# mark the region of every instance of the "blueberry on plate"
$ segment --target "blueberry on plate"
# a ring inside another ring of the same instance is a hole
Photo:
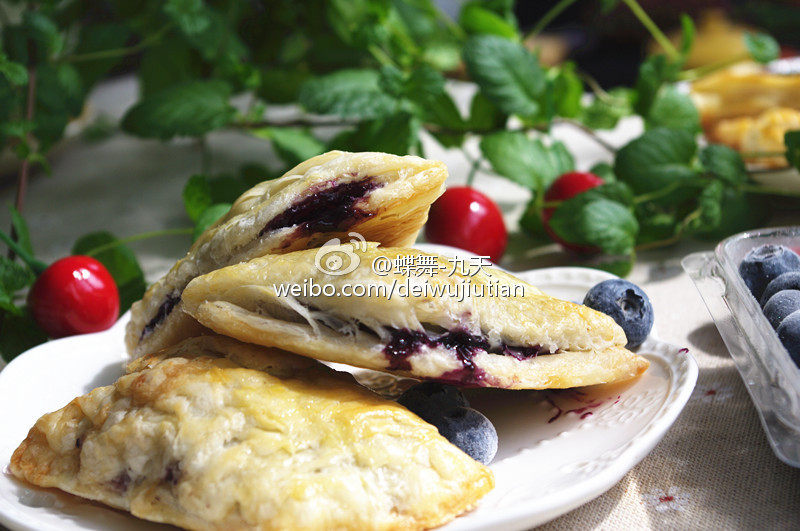
[[[624,331],[628,340],[626,347],[630,348],[638,346],[646,339],[652,328],[654,320],[654,313],[650,300],[641,288],[628,281],[620,279],[611,279],[599,283],[589,290],[582,303],[586,306],[606,314],[613,318]]]
[[[396,401],[426,421],[431,423],[433,418],[441,416],[458,407],[469,407],[469,403],[459,389],[453,386],[435,382],[424,382],[407,389]]]
[[[768,283],[761,297],[761,306],[764,307],[771,297],[780,291],[789,290],[800,290],[800,271],[791,271],[782,274]]]
[[[739,273],[747,286],[756,299],[760,301],[766,287],[771,281],[786,272],[800,270],[800,256],[788,248],[782,245],[766,244],[749,251],[739,266]]]
[[[777,293],[771,297],[763,308],[763,312],[773,328],[777,329],[783,320],[791,314],[800,309],[800,290],[785,290]]]
[[[458,407],[432,422],[439,430],[440,434],[471,457],[484,464],[489,464],[493,459],[498,449],[498,438],[496,430],[491,421],[478,411],[467,407]]]
[[[784,319],[777,330],[778,336],[781,342],[787,350],[795,364],[800,366],[800,311],[796,311]]]

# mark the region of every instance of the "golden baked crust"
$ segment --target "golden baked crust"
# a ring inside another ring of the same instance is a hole
[[[283,255],[270,255],[210,273],[192,280],[183,293],[184,309],[207,328],[243,341],[275,347],[313,358],[420,378],[437,379],[465,385],[538,389],[575,387],[628,379],[643,373],[649,362],[624,348],[627,341],[623,331],[610,317],[583,306],[549,297],[532,286],[498,269],[490,268],[474,274],[451,273],[454,265],[443,257],[412,249],[379,247],[373,243],[361,249],[349,244],[339,246],[342,253],[350,252],[360,265],[345,275],[326,274],[318,266],[317,250],[301,251]],[[372,266],[376,259],[390,264],[409,256],[435,262],[439,272],[407,276],[396,268],[386,275],[376,274]],[[336,292],[327,296],[310,292],[279,293],[291,285],[332,285]],[[430,291],[403,296],[400,290],[405,283],[430,286]],[[356,285],[363,286],[367,297],[345,296]],[[461,297],[457,285],[470,284],[473,292]],[[503,285],[507,296],[492,296],[491,285],[497,294]],[[345,255],[340,262],[347,268]]]
[[[721,120],[708,130],[706,135],[710,141],[725,144],[741,152],[745,153],[747,162],[761,167],[774,168],[786,167],[787,163],[785,156],[759,156],[759,153],[783,153],[786,149],[784,137],[788,131],[800,130],[800,110],[783,107],[778,107],[766,111],[754,117],[748,116]],[[800,98],[800,88],[798,88],[798,98]]]
[[[198,238],[185,257],[178,261],[166,275],[150,287],[141,300],[133,305],[126,333],[126,343],[129,353],[135,357],[159,350],[203,331],[197,323],[179,310],[181,292],[192,278],[225,266],[272,253],[282,253],[319,246],[335,237],[346,239],[351,231],[387,245],[410,246],[426,220],[430,204],[443,192],[447,171],[443,163],[410,156],[399,156],[382,153],[351,153],[333,151],[305,161],[280,178],[259,184],[239,197],[228,213]]]
[[[691,87],[691,96],[700,113],[704,131],[723,119],[758,115],[773,108],[784,107],[800,110],[800,74],[776,74],[765,70],[763,66],[752,63],[743,63],[707,76],[693,83]]]
[[[15,476],[40,486],[53,487],[127,511],[138,517],[192,529],[420,529],[443,524],[474,505],[493,485],[493,473],[441,437],[436,429],[396,403],[383,399],[355,383],[350,375],[338,373],[315,361],[218,337],[198,337],[187,340],[171,350],[132,362],[129,373],[110,386],[102,387],[39,419],[12,457],[10,469]]]

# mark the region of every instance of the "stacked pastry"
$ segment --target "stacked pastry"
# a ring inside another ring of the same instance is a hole
[[[349,374],[335,372],[318,361],[338,362],[400,375],[464,385],[525,389],[565,388],[633,378],[645,370],[648,362],[625,349],[626,336],[611,318],[579,305],[557,300],[499,269],[461,270],[444,258],[409,248],[427,217],[429,206],[442,193],[447,173],[442,163],[383,154],[330,152],[303,163],[279,179],[262,183],[241,196],[224,217],[197,240],[188,253],[134,305],[125,341],[134,359],[116,384],[100,388],[41,418],[12,457],[11,472],[36,485],[54,487],[131,512],[138,517],[194,529],[253,528],[425,528],[441,525],[474,506],[494,485],[491,471],[462,452],[414,414],[358,385]],[[396,269],[377,271],[375,263],[395,263],[407,255],[427,264],[426,271],[413,276]],[[513,290],[513,297],[490,297],[491,287],[503,286]],[[322,291],[291,289],[314,283],[331,287]],[[353,297],[356,284],[364,297]],[[402,282],[407,293],[395,291]]]

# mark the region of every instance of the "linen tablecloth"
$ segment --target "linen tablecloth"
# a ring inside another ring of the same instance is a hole
[[[546,529],[594,528],[599,529],[796,528],[800,511],[800,471],[783,464],[772,453],[748,395],[720,337],[694,286],[680,267],[680,259],[690,252],[713,248],[713,242],[685,242],[669,248],[642,254],[629,279],[645,288],[654,305],[658,335],[665,340],[688,348],[700,366],[697,387],[682,414],[657,447],[613,488],[596,499],[542,527]],[[200,153],[196,144],[187,141],[164,144],[116,134],[105,141],[91,144],[78,139],[68,140],[52,157],[52,177],[38,176],[31,183],[25,210],[38,256],[48,261],[65,255],[77,237],[89,231],[108,230],[121,237],[146,231],[189,226],[181,207],[181,190],[188,176],[200,170]],[[234,170],[244,162],[256,161],[275,167],[279,166],[273,152],[263,141],[224,131],[209,138],[214,171]],[[190,242],[187,236],[148,240],[135,246],[149,280],[153,280],[185,252]],[[532,249],[529,240],[513,234],[503,266],[513,270],[569,264],[569,259],[554,246]],[[118,117],[135,98],[136,84],[129,78],[105,84],[92,95],[90,113]],[[475,185],[499,202],[511,227],[515,226],[527,192],[502,179],[480,175]],[[573,130],[561,129],[555,134],[568,144],[582,170],[609,154]],[[463,184],[469,166],[459,150],[443,150],[429,139],[425,139],[426,156],[444,160],[450,168],[450,184]],[[629,121],[607,136],[619,145],[637,134],[641,125]],[[783,211],[774,224],[800,224],[800,215]],[[471,87],[459,86],[454,89],[461,105],[469,101]],[[0,203],[13,201],[12,188],[0,190]],[[9,226],[8,213],[0,208],[0,227]],[[476,145],[466,146],[476,154]]]

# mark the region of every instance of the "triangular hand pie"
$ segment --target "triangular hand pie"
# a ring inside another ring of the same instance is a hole
[[[346,239],[352,230],[367,239],[395,246],[411,245],[427,217],[430,204],[443,192],[447,171],[443,163],[410,156],[399,156],[380,153],[349,153],[334,151],[307,160],[279,178],[259,184],[238,198],[228,213],[198,238],[185,257],[178,261],[167,274],[148,289],[142,300],[133,305],[126,335],[127,350],[135,357],[150,353],[202,332],[202,328],[179,309],[182,291],[192,278],[231,264],[272,253],[282,253],[319,246],[335,237]]]
[[[42,416],[13,455],[10,468],[13,475],[39,486],[53,487],[130,512],[137,517],[193,529],[417,529],[441,525],[471,507],[494,486],[492,473],[439,435],[438,430],[396,403],[384,399],[356,384],[350,375],[338,373],[312,360],[219,337],[199,337],[187,340],[165,352],[136,360],[115,384],[95,389],[58,411]]]
[[[627,341],[623,330],[609,317],[589,308],[550,297],[528,284],[496,268],[467,269],[443,257],[412,249],[346,245],[263,257],[221,269],[193,280],[183,292],[184,309],[209,329],[247,342],[276,347],[309,357],[425,379],[434,379],[461,385],[536,389],[576,387],[629,379],[642,373],[649,365],[645,359],[625,349]],[[411,261],[425,264],[425,271],[410,272],[407,267]],[[340,268],[330,275],[330,265]]]

